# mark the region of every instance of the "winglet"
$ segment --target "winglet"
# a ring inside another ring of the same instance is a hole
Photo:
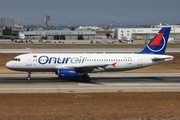
[[[149,43],[141,52],[138,53],[140,54],[164,54],[165,52],[168,40],[171,28],[169,27],[165,27],[161,29]]]

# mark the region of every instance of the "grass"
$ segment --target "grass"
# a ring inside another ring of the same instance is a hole
[[[172,93],[89,93],[85,94],[59,93],[46,94],[42,93],[34,94],[0,94],[0,119],[16,119],[20,120],[39,119],[53,119],[74,120],[108,120],[131,119],[151,119],[149,118],[160,119],[164,118],[168,119],[172,118],[176,118],[180,119],[180,93],[174,93],[176,92]]]

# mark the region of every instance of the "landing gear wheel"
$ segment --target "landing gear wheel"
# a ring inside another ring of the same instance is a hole
[[[90,78],[87,74],[83,74],[82,77],[83,81],[88,82],[90,82]]]
[[[27,80],[31,80],[31,72],[28,72],[28,75]]]
[[[88,76],[86,76],[86,82],[90,82],[90,77]]]

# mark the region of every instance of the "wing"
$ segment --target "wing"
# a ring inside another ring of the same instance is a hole
[[[71,69],[76,70],[83,73],[84,72],[97,72],[104,71],[105,70],[107,66],[114,66],[115,68],[116,63],[112,63],[114,64],[98,64],[92,65],[88,64],[84,65],[79,65],[73,66],[75,65],[69,65],[62,67],[59,68],[62,68]],[[58,68],[60,67],[55,67],[57,68],[60,69]]]

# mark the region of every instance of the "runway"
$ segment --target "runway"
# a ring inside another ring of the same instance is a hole
[[[125,73],[99,73],[95,74],[90,74],[91,80],[91,82],[87,83],[82,81],[79,78],[71,80],[63,80],[59,79],[56,75],[52,74],[32,74],[32,79],[33,80],[29,81],[26,80],[27,74],[0,74],[0,93],[53,93],[57,92],[70,93],[82,93],[103,92],[180,92],[180,74],[178,73]]]

